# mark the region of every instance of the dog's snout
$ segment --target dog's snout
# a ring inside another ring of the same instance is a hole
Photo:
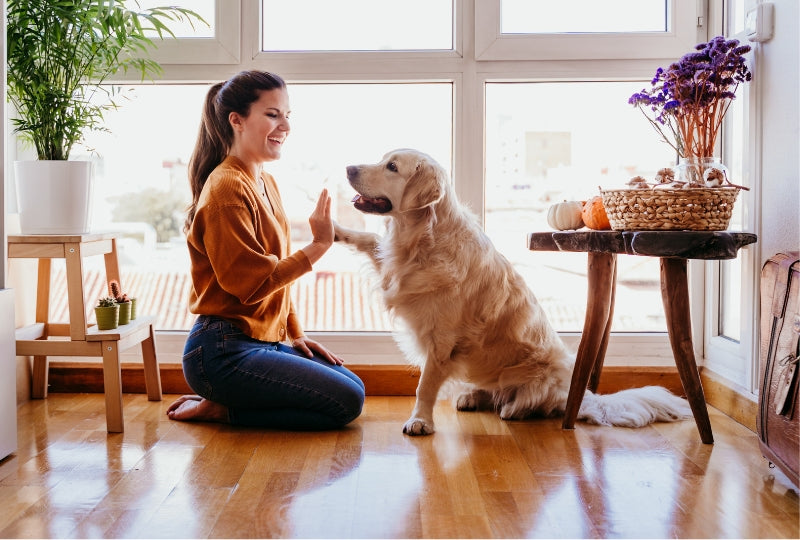
[[[358,174],[359,170],[357,166],[351,165],[346,167],[347,176],[349,180],[352,180],[358,177]]]

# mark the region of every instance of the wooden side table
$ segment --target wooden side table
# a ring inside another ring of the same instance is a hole
[[[43,398],[47,396],[48,356],[83,356],[103,358],[103,365],[107,428],[108,432],[122,432],[124,428],[122,409],[122,396],[120,352],[141,343],[146,387],[149,401],[159,401],[162,397],[161,382],[155,347],[154,316],[139,316],[129,323],[112,330],[98,330],[96,325],[88,326],[86,320],[87,307],[84,302],[83,257],[103,254],[107,281],[117,280],[121,285],[115,233],[92,233],[77,235],[8,235],[8,258],[33,258],[38,260],[35,323],[16,330],[16,355],[33,357],[32,398]],[[51,269],[51,259],[65,258],[69,317],[68,323],[49,321]]]
[[[588,258],[588,296],[584,327],[577,353],[562,428],[573,429],[586,388],[596,392],[607,346],[613,314],[616,284],[616,257],[618,253],[660,258],[661,291],[669,337],[679,375],[702,440],[706,444],[713,444],[713,435],[694,353],[692,340],[687,273],[687,259],[719,260],[736,258],[739,248],[757,241],[757,236],[751,233],[691,231],[578,231],[533,232],[528,235],[528,247],[533,251],[587,252]]]

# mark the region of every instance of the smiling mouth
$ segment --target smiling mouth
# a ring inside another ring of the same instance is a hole
[[[365,213],[384,214],[392,210],[392,204],[387,198],[373,198],[364,196],[360,194],[357,194],[352,200],[356,209]]]

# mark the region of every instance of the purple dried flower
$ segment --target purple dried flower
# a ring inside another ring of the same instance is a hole
[[[652,80],[650,89],[644,89],[628,98],[629,104],[638,107],[663,138],[682,157],[694,156],[705,157],[712,155],[718,131],[739,83],[751,81],[752,74],[747,67],[744,56],[752,49],[747,45],[740,45],[738,39],[727,40],[722,36],[716,36],[708,42],[697,44],[694,52],[688,53],[665,69],[659,67]]]

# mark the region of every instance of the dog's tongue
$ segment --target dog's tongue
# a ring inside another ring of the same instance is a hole
[[[372,213],[377,213],[379,214],[389,212],[392,208],[391,202],[387,199],[383,198],[371,198],[358,194],[356,194],[350,202],[354,203],[355,208],[363,212]]]

